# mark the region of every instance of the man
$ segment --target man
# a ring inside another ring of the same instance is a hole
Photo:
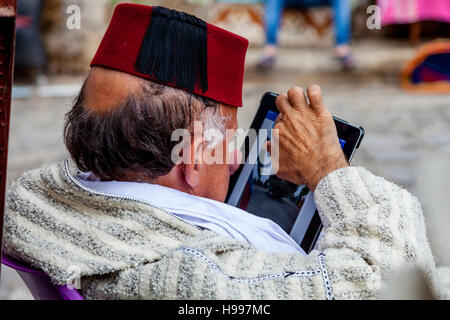
[[[65,141],[76,167],[68,161],[28,172],[12,186],[8,194],[8,209],[5,220],[5,252],[44,270],[56,284],[65,284],[80,276],[82,294],[88,299],[220,299],[224,298],[287,299],[323,299],[376,298],[381,285],[382,277],[408,263],[421,266],[434,284],[435,267],[427,241],[422,213],[418,201],[406,191],[362,169],[348,166],[340,148],[331,114],[324,105],[319,86],[310,86],[306,93],[295,86],[276,100],[282,116],[277,119],[279,150],[278,176],[294,183],[306,183],[315,193],[315,198],[325,229],[319,248],[305,257],[299,251],[298,245],[276,224],[224,204],[230,174],[236,166],[226,164],[229,152],[227,142],[236,126],[237,107],[241,106],[244,55],[248,44],[246,40],[186,14],[163,8],[124,4],[117,7],[108,30],[92,63],[92,69],[66,120]],[[179,141],[171,139],[178,128],[189,132],[188,147],[177,149]],[[221,133],[224,141],[207,138],[207,128]],[[217,161],[210,163],[204,160],[210,154]]]

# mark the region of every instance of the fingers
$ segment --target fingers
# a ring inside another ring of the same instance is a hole
[[[321,89],[318,85],[312,85],[308,87],[307,92],[308,97],[310,104],[310,108],[316,112],[320,112],[326,110],[326,108],[323,102],[322,94]]]
[[[293,110],[291,110],[292,108],[289,102],[287,94],[282,93],[281,95],[280,93],[276,99],[276,104],[277,108],[280,112],[281,113],[288,114]]]
[[[281,94],[277,97],[276,102],[277,107],[280,113],[288,114],[292,112],[292,109],[299,111],[306,110],[304,109],[308,106],[306,96],[304,90],[301,88],[294,86],[288,90],[287,94]]]
[[[276,102],[277,107],[280,112],[289,115],[293,111],[292,109],[299,111],[306,110],[310,109],[317,112],[322,112],[327,110],[323,100],[321,89],[318,85],[312,85],[307,88],[306,96],[303,89],[298,87],[293,87],[289,89],[287,94],[281,94],[277,97]],[[277,118],[277,123],[281,120]],[[309,101],[309,105],[308,106],[307,97]]]
[[[280,113],[275,120],[275,124],[277,124],[281,122],[282,120],[282,113]]]
[[[306,108],[308,106],[304,90],[301,88],[295,86],[291,88],[290,88],[287,93],[288,99],[292,107],[293,108],[299,111]]]

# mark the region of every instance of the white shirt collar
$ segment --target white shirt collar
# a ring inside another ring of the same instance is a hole
[[[77,180],[86,187],[95,191],[142,201],[163,209],[194,225],[211,230],[223,236],[234,238],[251,244],[261,250],[272,253],[291,252],[299,252],[306,255],[297,243],[279,226],[269,219],[261,218],[240,209],[218,201],[192,195],[173,189],[154,184],[131,182],[107,181],[100,181],[88,173],[83,173],[76,176]]]

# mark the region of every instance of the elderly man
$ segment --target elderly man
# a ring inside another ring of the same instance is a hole
[[[244,299],[355,299],[376,298],[384,276],[408,263],[421,266],[434,284],[435,267],[426,237],[423,217],[418,200],[406,191],[360,168],[349,167],[339,146],[336,130],[330,113],[325,106],[318,86],[310,86],[306,92],[295,87],[278,97],[277,104],[282,115],[275,128],[279,130],[279,176],[295,183],[305,182],[313,190],[325,231],[318,248],[305,257],[300,253],[297,244],[276,224],[223,203],[227,192],[229,177],[235,167],[226,163],[228,144],[222,143],[211,152],[211,144],[193,123],[197,121],[222,133],[237,129],[237,107],[241,106],[244,56],[248,44],[245,39],[208,24],[192,16],[164,8],[125,4],[118,6],[93,62],[91,71],[67,118],[65,129],[65,142],[73,160],[55,164],[27,173],[12,186],[8,194],[8,208],[5,220],[5,252],[44,270],[56,284],[65,284],[75,277],[81,277],[81,292],[87,299]],[[177,129],[184,129],[193,134],[189,139],[189,148],[183,148],[179,160],[172,161],[177,141],[173,141],[172,134]],[[216,162],[206,163],[204,150],[214,153]],[[225,141],[232,138],[224,134]]]

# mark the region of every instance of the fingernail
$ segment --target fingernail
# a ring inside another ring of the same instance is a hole
[[[321,89],[319,85],[315,84],[314,84],[310,86],[310,92],[316,94],[320,93],[321,91]]]

